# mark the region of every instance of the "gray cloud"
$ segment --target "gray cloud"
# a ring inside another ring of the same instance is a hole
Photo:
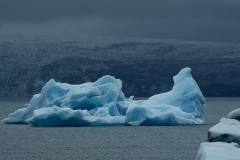
[[[165,1],[155,0],[123,0],[119,1],[115,0],[90,0],[86,1],[80,0],[53,0],[49,1],[45,0],[40,1],[34,0],[23,0],[19,1],[0,1],[0,35],[1,39],[18,37],[33,38],[38,36],[46,38],[55,38],[66,39],[71,38],[94,37],[96,36],[101,37],[105,36],[114,37],[138,37],[149,38],[172,39],[180,39],[202,41],[215,41],[236,42],[240,42],[240,23],[239,19],[240,15],[240,1],[236,0],[204,0],[200,1],[188,0],[169,0]]]

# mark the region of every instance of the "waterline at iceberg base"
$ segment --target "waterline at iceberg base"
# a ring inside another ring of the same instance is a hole
[[[25,108],[19,109],[8,115],[8,117],[2,120],[5,123],[27,123],[36,126],[46,127],[57,126],[87,126],[110,125],[187,125],[200,124],[204,123],[203,108],[206,104],[205,99],[191,74],[191,68],[183,68],[178,74],[173,77],[174,83],[173,89],[165,93],[155,95],[145,100],[141,100],[137,101],[126,97],[122,91],[122,81],[113,77],[108,75],[102,77],[95,82],[89,82],[77,85],[72,85],[65,83],[59,83],[52,80],[48,81],[42,89],[41,93],[34,95]]]

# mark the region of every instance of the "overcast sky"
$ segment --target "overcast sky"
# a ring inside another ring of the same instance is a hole
[[[146,38],[169,39],[183,40],[204,41],[240,42],[240,0],[85,0],[19,0],[0,0],[0,39],[11,39],[20,38],[33,39],[37,38],[50,39],[82,39],[89,38],[89,39],[109,37],[118,38]]]

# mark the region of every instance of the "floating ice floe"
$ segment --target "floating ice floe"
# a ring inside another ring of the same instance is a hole
[[[239,122],[240,110],[236,109],[228,114],[227,117],[229,118],[222,118],[219,123],[209,129],[208,134],[208,142],[203,143],[200,145],[196,160],[240,160],[240,120]]]
[[[209,129],[208,134],[208,139],[210,142],[214,142],[218,141],[232,143],[230,142],[235,142],[239,144],[240,144],[240,121],[234,119],[222,118],[219,123],[214,126],[213,127]]]
[[[240,158],[240,147],[238,144],[234,143],[213,142],[212,143],[206,142],[205,142],[203,143],[201,143],[199,149],[196,160],[239,160]]]
[[[77,85],[72,85],[64,83],[59,83],[52,80],[46,83],[39,94],[34,95],[27,106],[8,115],[9,116],[1,121],[7,123],[28,123],[34,126],[85,126],[108,125],[183,125],[200,124],[204,123],[203,108],[205,105],[205,99],[191,74],[191,68],[183,68],[177,75],[173,77],[174,85],[171,91],[153,96],[146,100],[136,101],[125,97],[122,91],[122,84],[121,80],[115,78],[107,75],[99,79],[95,82],[89,82]]]

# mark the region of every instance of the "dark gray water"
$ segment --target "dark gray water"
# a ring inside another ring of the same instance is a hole
[[[201,142],[206,141],[207,135],[207,130],[223,116],[233,109],[240,107],[240,98],[208,98],[208,107],[205,109],[206,125],[188,126],[154,126],[134,127],[126,126],[104,127],[73,127],[51,128],[35,128],[28,125],[10,125],[0,124],[0,160],[31,160],[35,159],[44,160],[97,160],[110,160],[115,159],[132,160],[132,159],[141,160],[194,160],[197,153],[198,146]],[[1,100],[0,105],[0,119],[4,118],[9,113],[22,106],[26,102],[23,100]]]

